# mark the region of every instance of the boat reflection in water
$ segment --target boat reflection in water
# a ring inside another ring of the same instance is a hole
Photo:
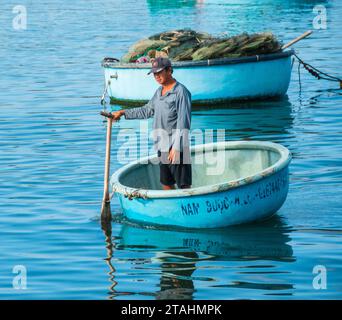
[[[289,138],[291,138],[294,118],[294,114],[293,107],[287,96],[281,99],[277,99],[268,101],[236,102],[228,104],[209,106],[197,106],[193,107],[192,112],[193,117],[192,122],[192,128],[200,128],[203,130],[208,130],[214,128],[219,129],[224,128],[226,132],[225,140],[230,140],[245,139],[264,140],[281,143],[286,143]],[[198,142],[194,139],[193,143],[204,143],[204,140]]]
[[[147,228],[136,225],[122,224],[118,235],[113,237],[107,237],[107,250],[108,248],[108,240],[113,241],[113,250],[108,250],[109,255],[106,259],[110,267],[110,279],[112,283],[110,289],[110,297],[135,295],[149,296],[156,299],[192,299],[196,289],[194,280],[202,281],[205,272],[205,279],[215,279],[215,271],[208,268],[206,273],[201,266],[201,277],[194,276],[198,263],[205,261],[211,262],[215,261],[214,265],[221,264],[227,271],[225,278],[225,284],[221,284],[218,280],[213,281],[213,287],[237,287],[279,291],[290,290],[294,287],[289,283],[279,283],[275,284],[265,283],[255,283],[243,281],[234,281],[230,283],[230,276],[236,280],[236,276],[241,272],[234,272],[233,265],[240,270],[251,262],[264,261],[295,262],[289,236],[290,230],[278,216],[274,216],[271,220],[256,224],[209,230],[175,230]],[[128,263],[129,273],[137,275],[140,269],[145,269],[139,280],[135,279],[136,286],[132,283],[125,288],[124,284],[120,284],[120,276],[123,275],[123,281],[127,281],[125,273],[120,273],[120,267]],[[160,275],[159,282],[152,287],[142,286],[137,281],[144,281],[147,271],[155,275],[157,271]],[[125,254],[118,254],[114,260],[118,262],[115,268],[112,260],[114,252],[125,251]],[[136,257],[125,260],[118,258],[127,256]],[[130,291],[134,288],[135,292]]]

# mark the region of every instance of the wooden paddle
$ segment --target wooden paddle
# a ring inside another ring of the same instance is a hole
[[[291,46],[295,43],[303,39],[312,34],[313,31],[311,30],[309,30],[307,31],[298,37],[294,39],[288,43],[284,45],[283,45],[281,49],[283,50]]]
[[[113,120],[112,115],[113,114],[102,111],[100,114],[103,116],[107,117],[108,121],[107,124],[106,147],[105,165],[104,176],[104,192],[101,211],[101,220],[104,221],[108,222],[112,219],[110,206],[109,185],[110,164],[111,142],[112,124]]]

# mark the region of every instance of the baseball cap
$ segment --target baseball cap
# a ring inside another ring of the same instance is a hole
[[[150,71],[149,70],[148,75],[152,73],[155,73],[159,72],[168,67],[171,67],[171,62],[168,58],[162,57],[157,57],[152,63],[152,67]]]

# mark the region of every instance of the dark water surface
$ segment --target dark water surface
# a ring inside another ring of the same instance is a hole
[[[217,1],[174,1],[171,7],[167,1],[50,1],[21,1],[27,7],[28,19],[27,31],[16,31],[12,27],[14,1],[8,1],[0,6],[0,89],[0,239],[1,243],[0,278],[0,299],[162,299],[167,298],[210,299],[329,299],[341,299],[342,283],[341,251],[342,247],[341,181],[342,177],[341,94],[336,83],[315,80],[305,72],[301,73],[302,86],[300,90],[296,63],[287,98],[281,101],[262,102],[223,107],[200,108],[193,111],[192,128],[225,128],[227,140],[252,139],[278,142],[289,148],[293,154],[289,195],[284,205],[273,219],[267,222],[212,231],[183,231],[143,228],[118,221],[113,222],[111,234],[105,234],[101,229],[99,218],[103,184],[103,167],[105,147],[105,125],[98,113],[101,109],[99,101],[103,88],[103,74],[99,63],[104,56],[121,56],[130,44],[143,36],[167,29],[187,27],[217,34],[273,30],[285,43],[313,26],[313,7],[318,4],[325,5],[328,14],[327,29],[317,31],[308,39],[297,44],[295,48],[302,58],[327,72],[341,76],[342,37],[341,32],[342,2],[336,1]],[[119,147],[115,138],[120,129],[133,132],[139,128],[139,121],[121,122],[113,127],[113,151],[112,172],[120,166],[114,159]],[[327,290],[316,290],[313,286],[313,267],[323,265],[327,271]],[[13,289],[13,267],[23,265],[27,271],[27,290]],[[119,213],[118,201],[114,199],[112,205],[113,213]]]

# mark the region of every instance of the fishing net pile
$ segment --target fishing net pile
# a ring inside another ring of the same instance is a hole
[[[125,54],[120,60],[125,63],[146,63],[157,57],[167,57],[174,61],[187,61],[191,60],[195,61],[219,58],[232,58],[273,53],[281,51],[281,44],[273,34],[269,32],[251,34],[243,33],[235,36],[227,37],[215,37],[207,33],[198,32],[188,29],[176,30],[168,31],[156,34],[144,39],[140,40],[131,46],[127,54]]]

